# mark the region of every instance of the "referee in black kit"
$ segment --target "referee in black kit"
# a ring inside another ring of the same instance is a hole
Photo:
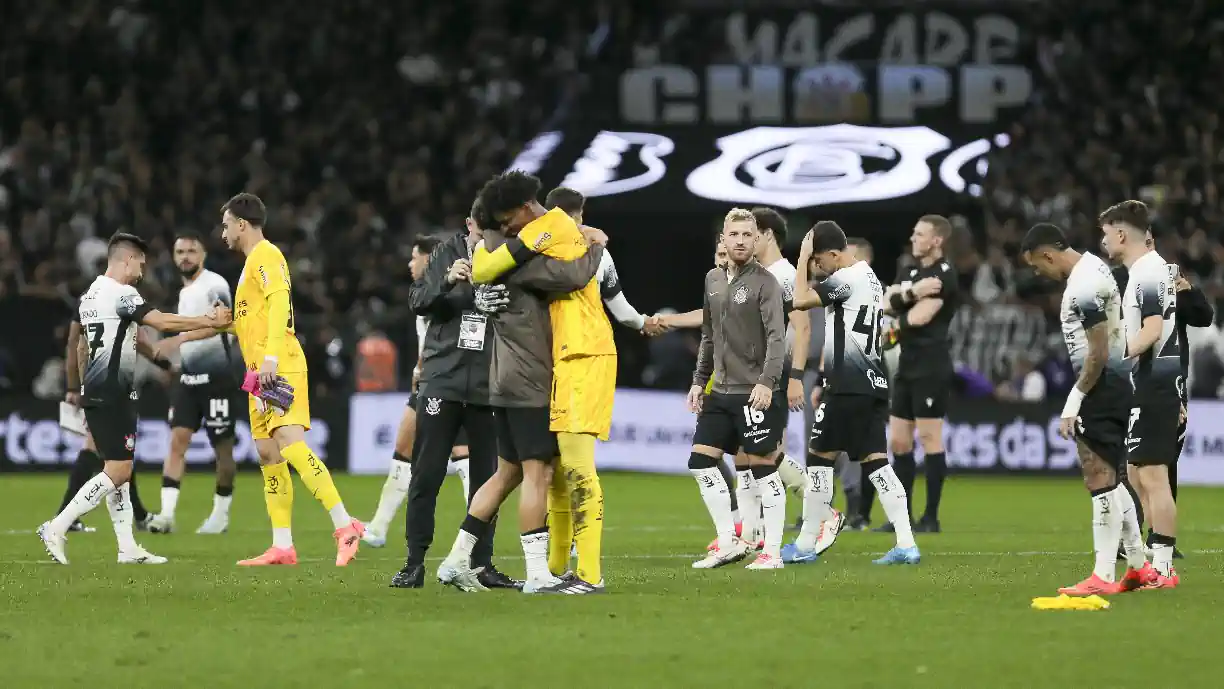
[[[459,431],[465,429],[469,448],[469,499],[495,472],[497,461],[496,429],[490,400],[489,377],[491,362],[492,328],[487,315],[506,305],[505,286],[483,286],[478,290],[470,283],[472,250],[483,237],[477,220],[482,212],[477,204],[466,222],[466,230],[439,244],[431,253],[423,279],[413,284],[410,293],[412,311],[429,319],[422,355],[421,375],[417,391],[417,431],[412,453],[413,472],[409,486],[405,530],[408,554],[404,567],[392,578],[392,588],[422,588],[424,581],[424,559],[434,537],[436,502]],[[477,543],[471,560],[485,588],[515,588],[519,584],[497,570],[492,563],[493,529],[487,538]]]
[[[890,411],[890,439],[894,470],[908,496],[912,496],[916,470],[913,453],[915,431],[924,450],[927,498],[924,514],[913,527],[914,532],[937,532],[941,530],[938,514],[947,467],[943,443],[943,421],[953,375],[953,364],[949,348],[949,326],[959,302],[957,274],[945,257],[944,246],[951,236],[952,226],[948,219],[939,215],[924,215],[917,221],[911,236],[911,251],[917,263],[900,276],[900,284],[888,289],[886,311],[899,319],[896,334],[901,350],[892,385]],[[876,530],[891,531],[891,523]]]

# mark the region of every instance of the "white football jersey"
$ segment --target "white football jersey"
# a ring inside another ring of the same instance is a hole
[[[1067,279],[1060,307],[1061,330],[1067,347],[1070,360],[1077,375],[1082,371],[1089,350],[1087,330],[1102,324],[1107,329],[1108,353],[1102,377],[1089,394],[1102,390],[1108,390],[1107,394],[1129,395],[1129,366],[1125,359],[1126,345],[1122,300],[1116,281],[1106,263],[1097,256],[1085,253],[1073,268]]]
[[[838,270],[815,287],[825,307],[824,362],[829,391],[836,394],[862,394],[888,399],[888,384],[878,345],[884,300],[884,291],[876,275],[866,262],[860,261]]]
[[[796,267],[783,257],[765,268],[776,278],[783,290],[783,300],[784,316],[787,320],[786,340],[788,357],[786,361],[789,365],[793,353],[795,333],[789,322],[789,315],[793,308],[793,303],[797,274]]]
[[[196,375],[221,376],[233,373],[242,367],[241,359],[234,336],[227,334],[219,334],[206,339],[183,343],[181,350],[181,367],[184,375]],[[233,300],[229,284],[220,274],[203,269],[194,280],[182,288],[179,294],[177,313],[183,316],[202,316],[210,312],[218,302],[228,308],[232,308]]]
[[[85,402],[95,404],[111,403],[137,398],[134,387],[137,361],[136,334],[140,321],[151,308],[143,299],[134,287],[120,283],[104,274],[95,279],[80,301],[79,314],[83,338],[87,345],[87,359],[83,383]]]
[[[1176,391],[1181,382],[1180,351],[1176,325],[1176,291],[1172,269],[1156,251],[1150,251],[1139,259],[1130,267],[1127,288],[1123,296],[1125,333],[1128,341],[1140,331],[1145,318],[1158,315],[1162,320],[1161,333],[1155,344],[1133,361],[1132,378],[1137,392],[1149,388],[1162,391]]]

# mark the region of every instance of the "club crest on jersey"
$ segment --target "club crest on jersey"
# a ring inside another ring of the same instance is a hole
[[[882,390],[888,390],[888,383],[887,379],[876,372],[872,370],[867,370],[867,376],[873,389]]]
[[[440,398],[428,398],[426,401],[426,406],[425,410],[426,414],[433,416],[440,414]]]
[[[130,434],[125,436],[125,449],[130,452],[134,451],[135,443],[135,436]]]
[[[746,287],[740,286],[733,295],[733,302],[736,304],[743,304],[747,301],[748,291]]]

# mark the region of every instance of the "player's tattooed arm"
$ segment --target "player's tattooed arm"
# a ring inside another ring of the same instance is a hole
[[[1108,360],[1108,324],[1104,320],[1089,326],[1085,330],[1088,348],[1083,367],[1074,387],[1086,394],[1091,391],[1101,376]]]
[[[801,250],[797,268],[793,305],[794,311],[805,311],[815,308],[824,306],[820,296],[811,287],[808,267],[811,259],[812,244],[811,231],[802,240]]]

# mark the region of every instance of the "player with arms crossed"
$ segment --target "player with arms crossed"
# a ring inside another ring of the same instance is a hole
[[[815,414],[809,445],[808,470],[811,481],[805,500],[805,520],[798,539],[787,547],[785,555],[787,562],[812,562],[832,546],[840,530],[823,528],[824,523],[836,515],[832,507],[835,464],[840,453],[845,452],[850,460],[860,462],[863,474],[875,487],[886,514],[895,527],[896,545],[875,564],[917,564],[921,557],[913,538],[907,505],[907,492],[886,460],[885,428],[889,391],[879,348],[879,331],[884,302],[883,290],[875,273],[848,248],[847,236],[836,222],[819,221],[804,239],[801,250],[794,306],[798,309],[825,308],[825,332],[823,356],[826,384]],[[813,257],[820,272],[828,276],[812,290],[807,279],[809,259]]]
[[[1103,232],[1102,247],[1111,260],[1121,262],[1129,271],[1128,283],[1123,296],[1123,316],[1127,343],[1126,356],[1131,358],[1134,395],[1126,441],[1129,478],[1152,525],[1152,559],[1158,577],[1144,588],[1175,588],[1180,580],[1172,564],[1176,536],[1177,512],[1170,488],[1168,468],[1177,458],[1183,379],[1181,375],[1179,343],[1176,330],[1177,296],[1173,277],[1166,262],[1147,242],[1150,224],[1148,207],[1140,201],[1130,200],[1112,206],[1100,214],[1099,221]]]
[[[242,400],[240,386],[243,366],[233,335],[204,330],[176,335],[159,343],[164,348],[179,347],[181,356],[179,383],[174,388],[168,418],[171,427],[170,446],[163,468],[160,512],[151,519],[148,529],[155,533],[169,533],[175,529],[175,513],[192,435],[203,425],[214,451],[216,462],[216,483],[212,512],[195,533],[202,534],[219,534],[227,531],[236,467],[233,455],[235,432],[235,410]],[[206,253],[202,238],[197,233],[179,233],[173,246],[174,260],[183,280],[176,312],[185,316],[203,316],[218,304],[230,308],[232,304],[230,286],[222,276],[205,268]]]
[[[264,495],[273,530],[273,543],[263,554],[237,563],[244,566],[285,565],[298,564],[291,529],[293,494],[289,465],[293,466],[311,493],[322,503],[332,519],[337,547],[336,566],[346,566],[356,554],[364,526],[349,515],[325,465],[304,441],[311,422],[306,358],[295,335],[290,276],[284,256],[278,248],[264,237],[266,207],[256,195],[241,192],[222,206],[222,235],[228,247],[241,251],[247,258],[237,286],[234,328],[248,371],[258,373],[258,388],[249,398],[248,406],[252,436],[259,455],[264,482]],[[262,396],[287,384],[289,390],[288,399],[265,400]]]
[[[37,532],[48,554],[58,563],[68,565],[65,536],[72,524],[106,500],[118,541],[120,563],[161,564],[167,559],[153,555],[137,544],[134,538],[129,483],[132,474],[137,425],[135,370],[138,349],[151,360],[157,358],[137,326],[148,325],[162,331],[184,331],[224,327],[230,323],[230,311],[221,308],[209,316],[189,317],[166,314],[152,309],[133,287],[143,276],[147,247],[143,240],[133,235],[118,232],[108,242],[107,271],[96,279],[80,301],[79,313],[87,351],[81,400],[90,434],[104,462],[102,471],[83,485],[71,501],[55,518],[41,525]]]
[[[729,488],[718,468],[724,453],[744,452],[753,481],[760,491],[763,515],[764,548],[748,569],[782,569],[781,546],[785,524],[786,490],[777,469],[777,452],[787,417],[786,399],[782,391],[786,344],[783,291],[776,278],[753,258],[761,235],[752,212],[735,207],[724,218],[722,242],[728,250],[729,262],[726,270],[714,268],[705,276],[702,336],[693,383],[686,400],[690,411],[698,414],[689,465],[717,532],[717,546],[692,566],[698,569],[718,568],[745,558],[752,546],[736,536]],[[711,377],[715,381],[708,397],[704,394]]]
[[[957,275],[944,255],[944,246],[951,236],[952,226],[948,219],[939,215],[924,215],[917,222],[910,237],[912,254],[917,261],[900,283],[886,290],[885,313],[897,318],[896,336],[901,346],[900,358],[893,380],[890,409],[890,440],[894,469],[906,492],[907,498],[912,498],[916,467],[913,451],[915,430],[922,445],[927,489],[927,507],[914,527],[915,532],[939,532],[941,528],[938,515],[947,468],[943,442],[943,422],[953,375],[949,341],[949,327],[957,309],[959,298]],[[893,524],[881,526],[882,531],[893,531]]]
[[[1155,572],[1147,562],[1133,498],[1117,477],[1126,457],[1125,437],[1132,392],[1125,357],[1126,345],[1122,316],[1122,300],[1109,267],[1100,258],[1071,249],[1060,227],[1042,222],[1029,230],[1020,247],[1024,260],[1042,276],[1065,284],[1060,310],[1062,331],[1077,378],[1061,414],[1060,435],[1075,439],[1085,485],[1093,500],[1092,528],[1096,561],[1093,573],[1078,584],[1060,589],[1060,593],[1071,595],[1105,595],[1138,588],[1154,581]],[[1119,539],[1123,544],[1129,568],[1121,582],[1114,582]]]
[[[381,549],[386,543],[386,533],[397,511],[407,498],[412,475],[412,455],[416,433],[417,401],[417,388],[429,320],[418,314],[416,321],[418,356],[417,365],[413,372],[412,389],[398,428],[390,467],[373,519],[367,523],[362,539],[367,545]],[[446,475],[458,475],[461,480],[465,505],[469,494],[469,463],[465,429],[460,427]],[[432,251],[440,243],[437,237],[422,234],[413,240],[410,257],[410,271],[415,282],[422,280]]]

